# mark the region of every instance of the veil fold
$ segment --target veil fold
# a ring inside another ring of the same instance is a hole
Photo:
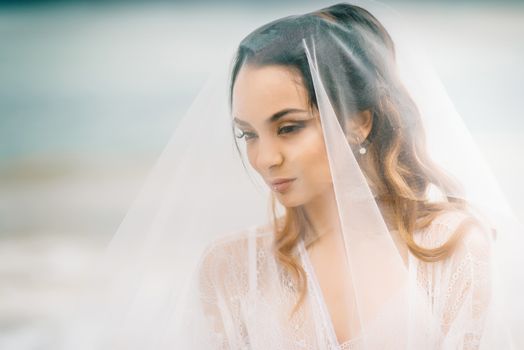
[[[518,347],[522,308],[522,227],[513,214],[477,148],[433,70],[406,33],[397,16],[380,4],[366,1],[358,11],[353,5],[340,4],[312,13],[287,17],[259,28],[239,43],[255,63],[261,57],[269,61],[281,52],[299,53],[305,62],[322,131],[331,174],[344,262],[329,267],[333,274],[343,276],[338,283],[345,286],[353,306],[345,311],[354,315],[352,323],[337,326],[353,336],[346,343],[357,349],[488,349]],[[341,347],[306,243],[300,240],[293,255],[305,272],[305,284],[281,264],[276,254],[274,237],[288,210],[279,203],[272,213],[270,187],[247,162],[246,143],[235,141],[230,108],[231,62],[224,62],[222,70],[209,79],[177,128],[107,250],[91,276],[94,287],[82,313],[97,323],[90,343],[102,349],[336,349]],[[376,124],[364,143],[353,144],[348,137],[349,120],[360,111],[371,106]],[[386,154],[380,174],[371,174],[363,158]],[[416,221],[410,221],[396,211],[385,213],[383,202],[401,207],[405,215],[424,211]],[[448,254],[438,249],[456,236],[456,248]],[[409,185],[394,199],[390,186]],[[385,25],[387,36],[375,30]],[[433,220],[424,219],[444,208]],[[376,179],[388,178],[387,186]]]

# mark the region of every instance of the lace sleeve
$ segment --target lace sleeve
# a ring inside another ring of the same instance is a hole
[[[206,330],[204,334],[197,335],[202,338],[208,338],[206,348],[213,349],[221,349],[242,348],[246,338],[245,329],[241,316],[242,299],[245,293],[245,261],[241,258],[245,251],[244,243],[239,241],[217,243],[204,254],[199,270],[198,290],[200,303]]]
[[[448,348],[470,350],[479,348],[491,298],[490,264],[491,258],[491,241],[486,230],[474,225],[469,228],[451,256],[450,261],[444,264],[441,277],[442,288],[441,321],[441,328],[443,336],[443,348]]]
[[[207,330],[206,334],[200,334],[207,339],[210,349],[227,349],[228,347],[225,326],[225,318],[228,316],[223,313],[224,308],[219,308],[220,299],[222,299],[220,290],[222,289],[216,277],[216,268],[220,269],[215,260],[216,258],[212,252],[206,252],[199,269],[198,279],[199,285],[199,300],[201,304],[204,326]]]

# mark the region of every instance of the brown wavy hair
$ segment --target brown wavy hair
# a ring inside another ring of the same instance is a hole
[[[286,17],[267,24],[257,29],[241,41],[231,68],[230,105],[235,81],[241,68],[246,64],[257,66],[280,65],[299,72],[307,92],[311,109],[318,109],[315,93],[305,50],[302,42],[303,38],[316,38],[315,49],[330,58],[329,63],[341,69],[338,73],[345,76],[346,90],[331,80],[329,74],[323,75],[323,82],[340,124],[344,128],[347,122],[343,112],[350,107],[361,111],[369,109],[372,113],[372,126],[366,141],[369,145],[366,157],[356,157],[370,185],[378,195],[376,199],[380,206],[388,226],[395,228],[409,249],[418,259],[428,262],[438,261],[449,256],[462,236],[476,220],[471,215],[461,223],[449,239],[439,247],[430,249],[417,245],[413,237],[415,231],[426,227],[439,215],[448,211],[468,211],[468,204],[463,200],[449,196],[440,201],[427,201],[427,191],[432,185],[442,193],[457,193],[461,187],[431,160],[427,153],[419,110],[403,86],[395,72],[395,49],[392,39],[381,23],[364,8],[342,3],[304,15]],[[310,223],[302,207],[286,208],[284,218],[277,218],[273,195],[271,202],[275,230],[274,249],[278,262],[295,276],[299,284],[300,295],[294,310],[302,303],[306,293],[306,283],[305,272],[297,260],[295,249]],[[365,73],[335,45],[329,32],[336,33],[367,68]],[[329,67],[322,67],[323,62],[318,60],[319,70]],[[340,96],[345,91],[352,93]]]

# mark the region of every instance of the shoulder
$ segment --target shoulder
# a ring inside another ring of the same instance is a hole
[[[270,251],[272,246],[273,232],[270,225],[265,226],[254,226],[228,233],[214,240],[206,247],[201,255],[199,265],[199,270],[200,274],[207,274],[218,278],[234,273],[237,275],[247,271],[250,254],[261,250]]]
[[[237,252],[247,252],[251,244],[255,244],[256,247],[266,246],[272,243],[271,242],[273,237],[271,226],[268,225],[264,226],[254,226],[228,233],[214,240],[207,246],[202,255],[203,259],[218,255],[229,254]]]
[[[489,250],[492,244],[491,230],[480,220],[472,214],[461,210],[451,210],[440,213],[426,228],[420,230],[415,237],[417,243],[426,248],[435,248],[441,246],[454,237],[455,234],[460,231],[460,234],[457,236],[456,249],[466,254],[470,252],[472,253]]]

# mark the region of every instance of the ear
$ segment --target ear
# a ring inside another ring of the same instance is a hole
[[[373,120],[372,113],[370,109],[366,109],[358,112],[354,115],[350,117],[346,125],[346,135],[349,141],[356,144],[356,143],[361,142],[367,138],[372,128]]]

